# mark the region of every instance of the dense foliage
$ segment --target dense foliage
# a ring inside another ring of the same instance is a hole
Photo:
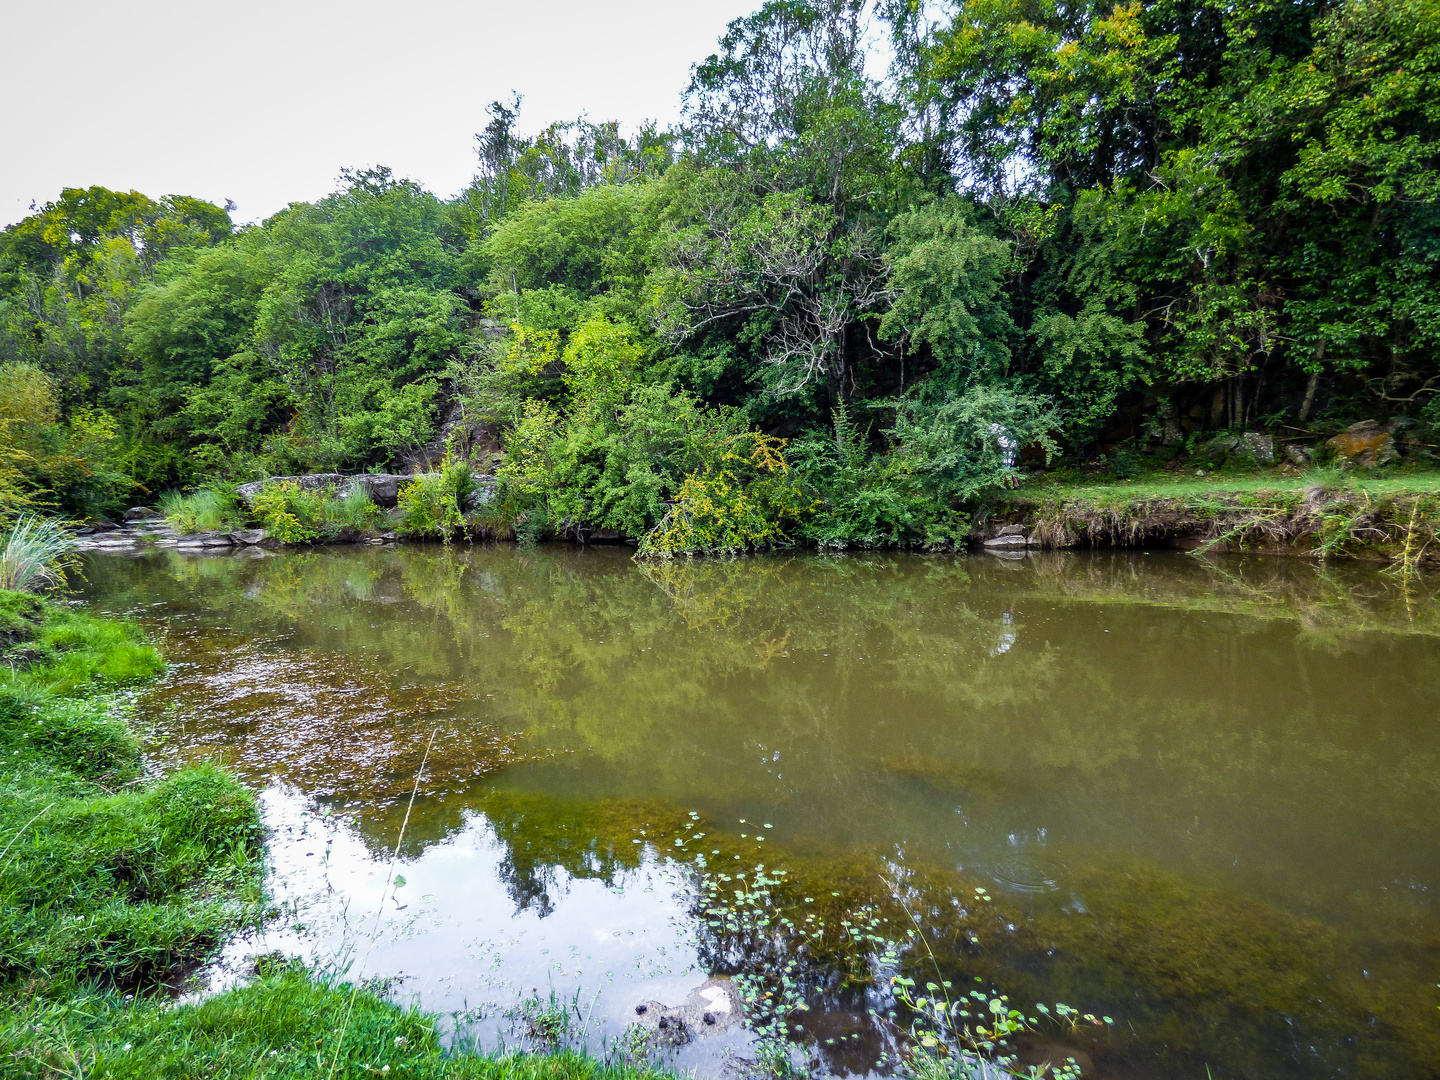
[[[1046,0],[774,0],[730,26],[713,55],[694,66],[680,129],[622,137],[616,124],[554,124],[532,138],[520,134],[517,101],[491,105],[472,186],[448,201],[381,170],[344,173],[337,193],[236,231],[223,209],[192,199],[73,189],[0,235],[0,502],[9,514],[32,502],[92,515],[166,489],[302,472],[394,469],[461,457],[502,480],[491,514],[531,537],[613,529],[667,550],[710,550],[799,541],[833,544],[944,544],[965,532],[967,514],[1031,463],[1177,457],[1220,432],[1273,431],[1317,443],[1358,420],[1376,420],[1410,457],[1428,456],[1440,418],[1440,4],[1432,0],[1050,2]],[[888,34],[891,70],[875,77],[873,40]]]

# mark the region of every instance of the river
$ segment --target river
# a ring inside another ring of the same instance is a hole
[[[233,942],[210,976],[220,986],[272,949],[359,978],[447,1017],[448,1028],[484,1045],[544,1043],[546,1014],[565,1011],[572,1041],[615,1048],[643,1021],[726,975],[792,972],[784,1029],[791,1054],[821,1075],[870,1074],[895,1041],[888,976],[898,970],[1006,995],[1022,1010],[1061,1001],[1114,1023],[1046,1024],[1020,1048],[1031,1059],[1073,1053],[1091,1076],[1126,1077],[1440,1077],[1440,582],[1291,559],[1200,558],[1172,552],[992,555],[810,554],[639,564],[624,549],[463,545],[336,548],[230,558],[159,552],[91,557],[83,597],[156,635],[171,672],[136,701],[156,763],[219,759],[259,791],[271,837],[268,878],[278,913],[263,932]],[[669,1052],[675,1066],[710,1077],[757,1053],[753,1032],[720,1018]],[[793,930],[756,922],[755,897]]]

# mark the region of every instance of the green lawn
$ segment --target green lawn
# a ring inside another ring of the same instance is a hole
[[[1299,494],[1317,480],[1344,485],[1376,495],[1440,493],[1440,471],[1405,473],[1340,473],[1312,471],[1302,473],[1273,471],[1239,475],[1214,473],[1207,470],[1203,477],[1192,471],[1182,474],[1150,474],[1132,480],[1118,481],[1111,479],[1084,480],[1043,476],[1024,482],[1012,495],[1022,498],[1058,498],[1067,499],[1097,498],[1109,501],[1119,498],[1142,500],[1165,498],[1181,500],[1265,491]]]

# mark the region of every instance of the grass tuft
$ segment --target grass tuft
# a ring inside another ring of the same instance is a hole
[[[187,494],[171,491],[160,497],[160,512],[181,534],[216,531],[227,531],[243,527],[247,517],[231,493],[213,489],[203,489]]]
[[[29,591],[48,586],[63,585],[78,549],[73,535],[57,520],[28,511],[21,513],[7,531],[0,535],[0,590]]]

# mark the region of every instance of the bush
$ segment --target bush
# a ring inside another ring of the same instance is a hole
[[[266,484],[252,504],[252,511],[270,536],[283,543],[305,543],[319,538],[324,517],[324,496],[320,493],[302,490],[294,481]]]
[[[893,468],[892,455],[870,453],[867,442],[843,404],[833,413],[833,435],[814,433],[794,443],[790,456],[801,484],[816,499],[813,513],[802,523],[800,537],[825,548],[912,546],[941,547],[962,542],[970,521],[924,487],[906,470]]]
[[[709,463],[685,477],[675,499],[660,521],[641,540],[638,555],[666,557],[679,553],[731,553],[791,543],[786,528],[803,518],[809,509],[803,494],[793,485],[783,453],[784,441],[753,432],[744,432],[720,443]]]
[[[446,539],[465,526],[464,508],[475,487],[473,470],[467,462],[447,457],[440,470],[418,474],[399,491],[397,511],[397,529],[408,535]]]

